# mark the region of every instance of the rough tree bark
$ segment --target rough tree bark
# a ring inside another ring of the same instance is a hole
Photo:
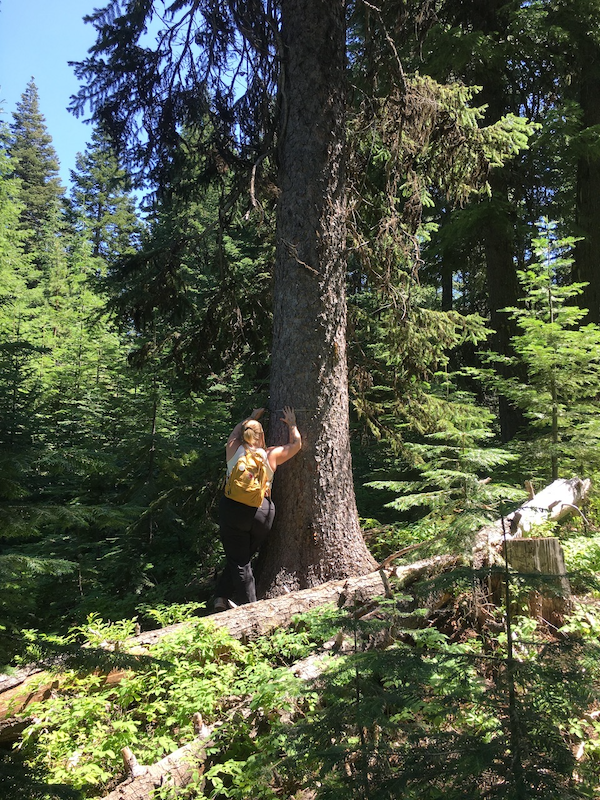
[[[274,487],[276,522],[265,558],[259,565],[259,591],[266,597],[314,586],[324,581],[367,573],[375,564],[367,549],[360,530],[354,494],[349,437],[346,347],[345,181],[344,176],[345,118],[345,3],[341,0],[282,0],[282,39],[284,48],[281,128],[280,133],[280,187],[274,291],[273,347],[270,390],[271,434],[280,441],[283,434],[277,423],[284,405],[294,405],[304,443],[301,453],[278,470]]]
[[[576,217],[577,227],[577,234],[583,238],[575,244],[574,278],[578,281],[587,282],[579,301],[580,306],[588,310],[585,322],[600,323],[600,159],[597,154],[596,135],[593,136],[594,144],[586,148],[579,157],[577,167]],[[600,122],[600,49],[593,38],[586,31],[586,35],[580,39],[578,49],[581,65],[580,103],[582,114],[582,131],[598,126]]]
[[[529,616],[546,621],[557,627],[561,625],[571,605],[571,589],[566,570],[563,551],[559,539],[554,537],[546,537],[537,539],[527,539],[517,538],[506,542],[506,557],[512,569],[522,575],[543,576],[543,583],[528,593],[527,602]]]

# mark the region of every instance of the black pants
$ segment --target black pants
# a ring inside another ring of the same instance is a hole
[[[217,597],[229,598],[238,604],[242,604],[256,601],[256,587],[251,562],[270,532],[275,514],[275,506],[269,498],[265,498],[258,509],[239,503],[224,496],[220,500],[219,512],[220,536],[226,556],[226,567],[218,579],[215,591]]]

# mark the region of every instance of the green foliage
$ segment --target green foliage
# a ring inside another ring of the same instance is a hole
[[[60,782],[66,781],[78,787],[102,785],[108,781],[119,765],[121,748],[134,743],[140,763],[151,763],[176,748],[183,738],[190,735],[192,714],[200,710],[204,719],[210,721],[228,694],[234,691],[238,673],[248,658],[240,647],[226,635],[205,625],[187,628],[171,641],[163,640],[154,650],[154,658],[145,669],[131,674],[113,687],[106,685],[104,676],[83,676],[73,673],[69,676],[60,697],[34,710],[41,715],[28,730],[22,751],[34,764],[43,763]],[[123,632],[94,619],[92,638],[122,639]]]
[[[448,377],[446,385],[440,381],[440,395],[430,398],[438,403],[437,430],[425,435],[422,441],[406,441],[401,451],[409,470],[418,477],[408,480],[381,480],[369,482],[368,486],[393,492],[397,496],[385,505],[402,513],[417,510],[419,521],[416,527],[423,527],[435,542],[436,549],[467,549],[471,545],[473,536],[489,520],[500,515],[498,510],[502,504],[520,497],[522,493],[494,479],[494,472],[515,458],[508,452],[492,445],[494,417],[490,411],[475,402],[474,397],[453,387],[452,378]],[[441,393],[447,389],[447,397]]]
[[[25,204],[26,177],[12,178],[14,163],[2,149],[0,203],[0,448],[0,584],[5,625],[0,660],[9,661],[20,649],[20,629],[63,630],[94,613],[114,620],[132,615],[149,604],[194,601],[198,610],[211,592],[211,575],[221,558],[211,513],[222,475],[222,442],[239,407],[250,405],[245,399],[257,393],[257,375],[267,359],[260,346],[244,371],[237,365],[242,354],[248,352],[248,329],[242,332],[228,364],[227,385],[222,378],[219,352],[228,345],[215,339],[213,355],[191,376],[199,339],[213,340],[212,321],[224,307],[211,306],[210,294],[219,291],[218,252],[224,253],[237,277],[226,292],[231,321],[248,286],[266,304],[267,267],[258,283],[254,267],[261,253],[261,236],[228,237],[218,247],[210,231],[216,212],[209,199],[201,198],[168,221],[166,211],[153,241],[170,251],[174,232],[184,242],[191,218],[196,232],[177,266],[183,276],[182,295],[195,296],[193,306],[203,319],[181,317],[183,337],[172,328],[139,318],[141,332],[134,331],[130,313],[117,320],[106,312],[107,294],[129,299],[126,285],[116,286],[117,262],[131,258],[137,229],[127,195],[127,176],[119,170],[106,140],[97,136],[79,163],[68,215],[45,220],[52,247],[30,254],[24,249],[28,234],[16,225]],[[165,299],[160,280],[154,297],[140,275],[134,289],[151,304]],[[202,392],[189,391],[194,379]]]
[[[270,664],[269,656],[275,662],[281,659],[281,639],[244,647],[223,631],[205,622],[189,623],[175,635],[166,636],[152,648],[152,658],[145,668],[132,670],[116,686],[107,685],[102,675],[84,676],[75,672],[65,676],[60,695],[31,709],[37,720],[28,728],[21,751],[29,764],[46,768],[51,779],[90,790],[107,783],[119,768],[121,747],[131,746],[141,763],[152,763],[191,738],[191,715],[200,712],[205,723],[212,724],[220,718],[230,716],[217,733],[220,743],[226,742],[228,733],[233,728],[239,736],[238,717],[235,708],[241,697],[252,695],[252,716],[267,719],[286,705],[291,683],[288,675]],[[95,616],[84,629],[73,630],[73,636],[84,632],[89,642],[123,642],[133,623],[110,625]],[[287,634],[290,644],[287,657],[306,651],[311,625],[318,630],[324,623],[308,619],[301,634]],[[215,769],[215,783],[219,781],[219,769]]]
[[[138,215],[135,202],[131,194],[131,179],[127,172],[121,168],[110,141],[98,131],[94,129],[90,144],[84,153],[77,156],[75,170],[71,172],[72,185],[68,207],[68,218],[75,228],[83,234],[90,245],[91,255],[96,259],[97,269],[101,274],[118,259],[131,254],[138,246],[143,227]]]
[[[47,781],[43,772],[32,770],[10,761],[8,754],[4,753],[0,755],[0,782],[5,800],[81,800],[82,795],[75,788],[62,784],[52,784]]]
[[[405,431],[422,433],[436,428],[446,413],[446,400],[451,399],[447,374],[460,349],[481,346],[489,334],[484,321],[478,314],[463,315],[455,311],[441,312],[433,291],[412,285],[409,281],[406,298],[398,297],[399,304],[386,302],[385,294],[373,289],[350,295],[349,302],[352,327],[349,337],[351,372],[350,390],[353,403],[361,421],[370,434],[391,444],[402,440]]]
[[[560,541],[563,549],[567,571],[570,575],[570,580],[575,592],[590,592],[590,581],[588,576],[600,576],[600,537],[595,531],[582,536],[571,536]],[[599,589],[597,581],[593,589],[597,596]]]
[[[145,664],[132,665],[119,684],[107,685],[102,675],[67,674],[56,697],[29,709],[36,719],[27,730],[21,753],[29,769],[47,769],[48,779],[79,787],[87,795],[97,795],[119,770],[119,749],[129,745],[140,763],[151,763],[192,738],[190,716],[198,710],[212,731],[203,768],[185,789],[161,788],[158,796],[166,800],[178,798],[269,798],[312,791],[319,800],[336,796],[363,798],[422,797],[528,797],[587,797],[599,776],[596,753],[600,745],[600,728],[589,714],[599,687],[597,613],[589,606],[573,612],[559,638],[553,639],[531,619],[511,619],[511,649],[504,628],[463,636],[445,629],[412,597],[398,595],[380,603],[377,615],[369,615],[358,597],[344,608],[330,608],[297,617],[291,626],[244,646],[205,621],[185,622],[177,633],[162,637]],[[122,641],[128,625],[111,626],[95,617],[86,628],[94,640]],[[286,666],[311,654],[320,668],[319,678],[307,682],[294,677]],[[461,599],[464,614],[470,606],[468,594],[474,575],[446,575]],[[571,750],[581,741],[587,742],[585,758],[576,763]]]
[[[504,676],[501,655],[495,665],[480,652],[476,639],[471,645],[452,644],[434,631],[412,632],[413,646],[396,645],[383,653],[357,654],[335,664],[324,683],[321,706],[291,733],[294,756],[286,765],[293,771],[298,764],[301,772],[313,774],[318,797],[370,797],[425,796],[476,797],[493,796],[494,772],[501,780],[503,798],[514,784],[510,755],[506,750],[508,738]],[[537,754],[525,767],[532,796],[551,796],[557,785],[569,785],[568,771],[574,767],[566,742],[550,735],[553,725],[561,726],[560,691],[555,690],[557,650],[543,660],[538,657],[544,646],[542,639],[536,646],[529,641],[527,647],[536,663],[534,684],[532,671],[523,667],[520,674],[519,713],[523,742],[530,741]],[[551,779],[545,777],[539,746],[552,752]],[[592,699],[572,683],[565,691],[568,696],[579,696],[584,705]],[[535,710],[527,708],[534,698],[535,694]],[[523,631],[531,639],[531,629]],[[566,655],[561,670],[569,662]]]
[[[55,231],[51,229],[55,223],[61,197],[64,191],[58,176],[59,165],[56,153],[52,144],[52,138],[47,130],[44,118],[39,109],[39,98],[37,88],[32,78],[27,86],[14,113],[11,127],[10,150],[13,174],[20,181],[19,186],[20,198],[23,204],[20,219],[20,227],[24,233],[24,238],[28,252],[33,252],[40,263],[44,260],[40,248],[40,238],[46,248]]]
[[[312,616],[247,646],[198,623],[220,556],[213,517],[222,471],[222,442],[232,423],[267,392],[270,333],[274,126],[278,72],[276,19],[265,5],[239,7],[185,1],[171,4],[160,24],[180,31],[177,47],[138,48],[155,6],[114,2],[91,15],[100,41],[79,73],[87,79],[78,107],[93,95],[101,102],[99,116],[127,139],[129,161],[149,165],[155,200],[142,235],[128,193],[129,181],[107,140],[96,132],[77,164],[67,214],[61,212],[55,157],[30,83],[0,157],[0,660],[72,666],[64,693],[39,706],[21,752],[28,766],[0,764],[3,788],[25,798],[69,796],[70,790],[47,782],[65,781],[93,795],[106,789],[120,769],[119,747],[133,745],[139,760],[151,762],[192,737],[189,716],[198,710],[215,729],[204,770],[183,793],[162,786],[160,797],[231,798],[324,797],[586,797],[598,786],[599,736],[592,705],[597,693],[597,620],[592,606],[575,609],[558,644],[525,619],[514,624],[512,637],[473,628],[464,640],[450,627],[434,627],[423,608],[408,615],[400,597],[374,619],[358,623],[359,608]],[[573,217],[575,159],[598,154],[598,130],[584,124],[574,98],[581,82],[561,65],[584,10],[564,14],[563,3],[438,4],[436,22],[426,17],[432,6],[410,3],[350,4],[352,105],[349,109],[349,356],[357,482],[377,487],[358,490],[376,557],[433,539],[430,549],[456,551],[513,493],[498,481],[509,456],[495,446],[494,398],[475,394],[465,366],[476,365],[491,301],[485,286],[483,234],[509,219],[510,263],[520,263],[526,299],[509,313],[522,330],[515,343],[530,378],[495,384],[528,410],[534,434],[523,440],[521,467],[530,474],[594,469],[597,458],[597,330],[581,326],[563,248],[573,241],[538,237],[536,263],[527,265],[530,225],[551,201],[561,212],[560,229]],[[595,534],[573,539],[559,530],[575,587],[589,589],[600,560]],[[157,646],[150,661],[126,653],[134,616],[143,624],[187,622],[182,634]],[[303,688],[286,667],[327,643],[329,670]],[[411,13],[430,24],[430,37],[419,31],[421,49],[403,53]],[[129,672],[117,687],[83,672],[117,665]],[[136,146],[131,139],[143,110],[150,135]],[[454,590],[467,591],[475,576],[452,576]],[[586,741],[586,755],[575,765],[573,745]],[[69,640],[46,634],[71,628]],[[451,205],[482,199],[457,213]],[[147,80],[122,81],[141,69]],[[244,95],[232,84],[244,73]]]
[[[580,324],[586,312],[571,302],[582,292],[582,284],[569,282],[569,270],[573,259],[567,254],[575,241],[571,238],[557,240],[553,237],[553,225],[543,225],[534,244],[536,260],[518,274],[524,291],[522,306],[505,309],[516,322],[520,332],[512,340],[518,362],[525,366],[527,373],[526,383],[516,378],[494,381],[523,412],[536,436],[523,442],[523,449],[533,453],[533,461],[539,470],[546,463],[546,474],[555,479],[560,475],[585,474],[597,471],[600,429],[596,406],[596,400],[600,386],[600,364],[598,357],[600,342],[600,328],[594,324]]]

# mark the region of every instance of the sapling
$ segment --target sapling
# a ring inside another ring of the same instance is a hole
[[[532,242],[535,258],[527,268],[517,272],[524,296],[519,306],[503,309],[515,320],[520,332],[511,339],[515,353],[511,360],[524,366],[527,379],[494,377],[493,382],[524,414],[530,426],[525,443],[536,465],[545,462],[553,481],[560,476],[570,477],[573,472],[590,472],[599,466],[600,418],[596,399],[600,394],[600,327],[594,323],[581,324],[588,311],[574,304],[586,284],[569,281],[572,259],[570,252],[575,242],[574,238],[555,239],[553,224],[544,223],[539,226],[540,235]],[[504,360],[495,355],[489,359],[497,365]]]
[[[437,400],[439,411],[436,429],[428,433],[420,441],[404,443],[403,453],[411,469],[419,474],[412,480],[370,482],[371,487],[395,491],[399,495],[387,505],[401,512],[422,510],[418,525],[434,532],[436,537],[445,547],[468,548],[475,533],[487,521],[499,515],[498,508],[500,502],[520,495],[518,491],[493,479],[494,472],[515,457],[502,448],[494,446],[494,417],[490,410],[479,404],[471,394],[457,388],[457,376],[447,375],[438,384],[439,393]]]

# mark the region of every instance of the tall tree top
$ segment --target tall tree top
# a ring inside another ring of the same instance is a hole
[[[222,2],[215,0],[177,0],[165,3],[160,14],[154,1],[111,0],[106,6],[85,19],[97,29],[97,40],[88,59],[74,66],[76,74],[84,83],[72,103],[73,112],[80,116],[89,102],[98,122],[123,148],[130,165],[140,167],[159,184],[176,148],[201,131],[211,131],[205,168],[210,173],[232,167],[250,169],[270,151],[274,136],[274,117],[280,61],[278,2]],[[157,33],[150,39],[150,29]]]
[[[72,220],[77,228],[85,230],[91,244],[93,256],[100,256],[107,262],[131,252],[141,233],[141,225],[138,218],[135,201],[131,191],[131,178],[120,165],[110,141],[100,130],[95,129],[84,153],[78,153],[76,160],[76,169],[71,171],[71,190],[68,204]]]
[[[22,217],[22,225],[39,232],[55,212],[58,201],[65,191],[58,176],[59,162],[51,137],[47,130],[45,119],[40,111],[38,90],[32,77],[13,113],[13,122],[10,127],[11,131],[11,141],[10,152],[14,166],[14,176],[21,181],[21,199],[25,207]]]

